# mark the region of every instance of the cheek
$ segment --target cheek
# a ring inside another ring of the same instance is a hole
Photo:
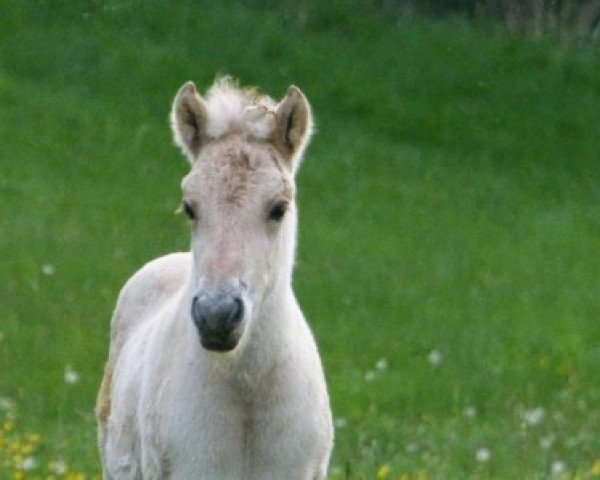
[[[254,277],[262,284],[268,273],[272,265],[272,246],[269,238],[261,235],[261,236],[255,239],[255,241],[248,245],[247,252],[245,256],[246,264],[249,271],[252,271]]]
[[[287,244],[283,230],[279,230],[275,235],[270,235],[267,242],[268,243],[267,252],[265,256],[265,260],[269,274],[269,281],[271,282],[275,276],[279,274],[283,270],[284,270],[288,262],[287,259]]]

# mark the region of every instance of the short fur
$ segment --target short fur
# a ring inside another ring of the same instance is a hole
[[[322,368],[314,340],[293,293],[291,279],[295,246],[296,220],[294,175],[312,131],[311,108],[300,90],[292,86],[279,104],[253,90],[239,90],[231,80],[221,79],[201,98],[191,81],[181,88],[174,102],[171,117],[174,138],[193,167],[182,183],[183,199],[196,213],[191,223],[192,252],[167,255],[147,264],[127,282],[119,297],[111,325],[111,344],[96,407],[99,429],[99,445],[105,480],[192,480],[201,479],[224,480],[316,480],[325,478],[333,441],[332,417]],[[192,297],[200,291],[216,292],[224,288],[239,290],[245,305],[242,336],[232,352],[219,353],[203,349],[190,314]],[[281,222],[269,218],[270,207],[276,202],[285,202],[288,208]]]

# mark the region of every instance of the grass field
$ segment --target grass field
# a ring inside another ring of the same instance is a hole
[[[594,478],[600,475],[600,208],[600,60],[598,47],[560,48],[547,41],[530,42],[489,26],[473,26],[456,19],[399,21],[391,11],[359,2],[170,2],[158,1],[2,2],[0,21],[0,392],[0,479],[95,478],[99,473],[92,408],[108,343],[108,323],[117,293],[127,277],[146,261],[167,252],[188,248],[186,221],[172,213],[180,202],[179,182],[188,167],[172,144],[166,116],[177,87],[190,78],[204,89],[218,73],[229,73],[280,97],[292,82],[302,88],[312,102],[319,129],[299,174],[300,240],[294,286],[322,351],[336,420],[336,444],[330,479],[493,479]]]

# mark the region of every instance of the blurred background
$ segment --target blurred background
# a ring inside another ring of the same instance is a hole
[[[330,479],[594,478],[600,475],[600,321],[600,134],[599,1],[490,1],[314,0],[274,1],[0,0],[0,479],[99,479],[93,406],[108,348],[109,319],[119,290],[130,274],[152,258],[189,247],[186,221],[173,213],[180,201],[179,182],[189,167],[173,144],[167,118],[173,96],[184,82],[192,79],[203,92],[218,74],[229,74],[279,99],[291,83],[300,86],[312,104],[318,129],[297,179],[300,225],[295,290],[317,338],[327,374],[336,424],[336,446],[330,469]]]

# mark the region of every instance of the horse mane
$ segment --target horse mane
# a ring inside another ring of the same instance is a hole
[[[269,97],[262,94],[255,88],[240,88],[235,80],[230,77],[219,77],[209,89],[204,97],[207,114],[206,136],[215,139],[223,137],[230,133],[244,134],[253,138],[263,140],[271,138],[275,129],[275,119],[274,110],[277,104]]]

